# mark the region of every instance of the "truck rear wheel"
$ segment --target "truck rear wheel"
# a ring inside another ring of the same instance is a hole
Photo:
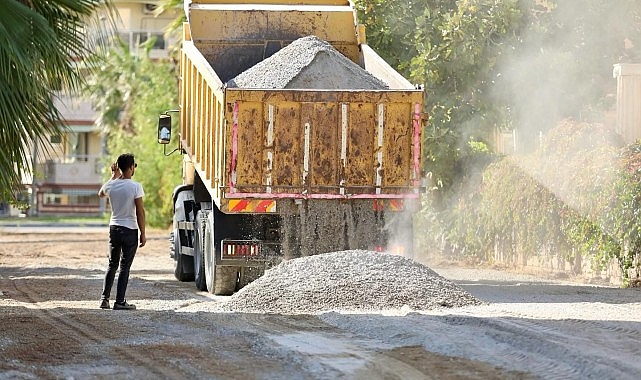
[[[203,215],[203,211],[198,211],[196,218],[194,236],[194,273],[196,288],[202,291],[207,290],[205,270],[205,264],[203,255],[204,251],[204,240],[203,240],[205,232],[204,227],[207,215]]]
[[[182,245],[179,229],[175,228],[172,234],[173,254],[174,252],[175,265],[174,272],[176,279],[182,282],[190,281],[194,281],[194,266],[193,257],[187,255],[181,254],[181,243]]]
[[[204,262],[206,282],[206,290],[216,295],[232,295],[236,288],[238,268],[216,265],[215,259],[217,251],[216,240],[214,234],[214,213],[212,212],[207,215],[204,237]]]
[[[209,293],[214,293],[214,286],[216,277],[215,268],[215,259],[214,255],[215,251],[215,245],[213,236],[213,232],[212,219],[213,221],[212,213],[209,213],[206,220],[204,236],[204,263],[206,283],[206,288]]]
[[[216,266],[216,280],[214,286],[213,293],[217,295],[232,295],[236,288],[238,277],[238,267],[228,266]]]
[[[179,224],[188,220],[193,216],[193,211],[194,201],[193,192],[190,187],[181,186],[174,190],[174,200],[173,230],[171,234],[171,256],[174,260],[174,273],[177,280],[182,281],[194,281],[194,268],[193,257],[188,255],[183,254],[183,247],[193,247],[193,234],[189,231],[180,229]]]

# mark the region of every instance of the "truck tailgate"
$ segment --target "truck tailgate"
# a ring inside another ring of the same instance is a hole
[[[419,177],[421,129],[420,117],[423,101],[423,90],[252,90],[225,89],[225,111],[226,127],[225,136],[224,197],[287,198],[402,197],[415,193]]]

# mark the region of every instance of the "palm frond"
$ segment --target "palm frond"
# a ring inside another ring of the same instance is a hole
[[[113,7],[108,0],[2,0],[0,4],[0,144],[3,148],[3,153],[0,157],[0,199],[10,198],[21,185],[21,172],[30,170],[29,146],[51,134],[59,134],[64,128],[64,122],[53,101],[57,90],[76,91],[84,80],[77,63],[93,54],[92,45],[85,36],[87,25],[98,10],[102,10],[109,15],[113,15]]]

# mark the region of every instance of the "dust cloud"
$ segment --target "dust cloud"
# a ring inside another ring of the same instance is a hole
[[[612,78],[613,64],[634,61],[641,44],[634,22],[639,7],[629,1],[611,2],[584,0],[580,1],[535,1],[522,11],[527,24],[520,38],[503,46],[497,64],[491,88],[491,98],[494,104],[503,106],[510,124],[506,128],[515,130],[514,148],[515,162],[542,185],[581,214],[586,214],[585,198],[599,191],[603,183],[612,183],[617,154],[604,154],[594,158],[594,152],[614,151],[621,146],[614,138],[600,138],[607,133],[602,130],[610,130],[612,135],[616,127],[616,81]],[[599,177],[599,182],[576,177],[580,168],[592,168],[590,176]],[[575,186],[568,186],[568,180],[578,181]],[[567,191],[578,186],[582,187],[580,191]]]
[[[576,120],[613,125],[612,114],[614,110],[616,83],[612,78],[613,65],[634,58],[636,49],[631,39],[633,28],[623,26],[633,20],[633,3],[627,1],[617,2],[585,1],[535,1],[536,5],[524,11],[523,17],[529,24],[521,38],[502,46],[491,87],[491,99],[497,104],[504,105],[506,114],[512,123],[507,126],[516,130],[517,152],[530,152],[540,147],[541,138],[562,120],[569,118]],[[636,43],[641,46],[641,39]]]

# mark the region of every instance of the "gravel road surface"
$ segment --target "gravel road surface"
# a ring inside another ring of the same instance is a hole
[[[150,234],[147,246],[139,250],[132,268],[128,299],[139,307],[136,311],[99,310],[99,298],[107,257],[107,229],[102,233],[66,234],[0,234],[0,379],[63,378],[69,379],[120,378],[152,379],[165,378],[258,379],[503,379],[560,378],[637,379],[641,374],[641,291],[559,281],[487,269],[429,265],[433,270],[483,303],[460,307],[443,307],[417,311],[405,306],[369,311],[340,310],[310,314],[277,314],[262,312],[217,311],[235,297],[220,297],[197,291],[192,284],[175,281],[165,232]]]

